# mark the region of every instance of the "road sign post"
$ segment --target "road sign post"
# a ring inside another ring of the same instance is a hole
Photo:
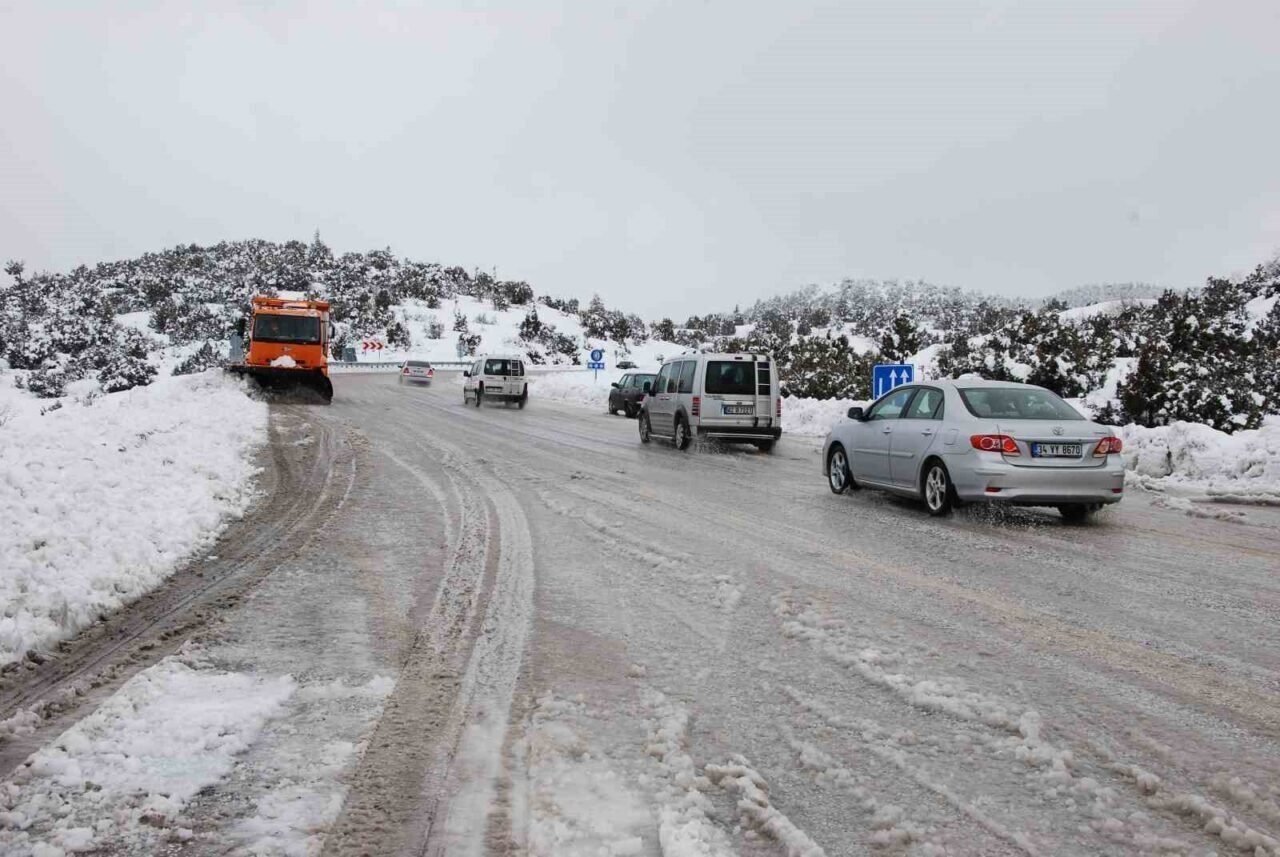
[[[595,371],[593,380],[598,381],[598,371],[605,369],[604,356],[604,351],[601,349],[593,349],[590,353],[590,360],[587,367]]]
[[[911,364],[877,364],[873,367],[872,376],[872,400],[879,398],[896,387],[913,382],[915,375],[915,366]]]

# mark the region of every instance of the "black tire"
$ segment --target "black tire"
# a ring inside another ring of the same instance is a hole
[[[763,453],[771,453],[776,442],[772,440],[767,440],[765,441],[756,441],[754,444],[757,449]]]
[[[526,387],[517,401],[517,405],[519,409],[523,409],[527,403],[528,399],[528,392]]]
[[[651,440],[651,427],[648,414],[642,412],[639,417],[638,426],[641,443],[648,444]]]
[[[624,416],[629,419],[634,419],[637,415],[636,407],[628,403],[624,403],[623,408]]]
[[[955,504],[955,491],[948,472],[942,463],[936,459],[926,462],[921,482],[921,493],[931,517],[941,517],[950,514]]]
[[[848,466],[847,455],[842,445],[836,442],[830,449],[827,462],[828,484],[831,491],[838,495],[856,487]]]
[[[475,407],[478,408],[481,406],[481,401],[483,394],[483,388],[478,386],[475,392]]]
[[[616,416],[618,411],[613,405],[611,400],[607,408],[607,411],[610,416]]]
[[[1059,512],[1066,522],[1074,524],[1086,523],[1100,507],[1087,504],[1065,504],[1058,507]]]
[[[686,419],[682,415],[676,419],[673,441],[677,450],[687,451],[692,442],[692,436]]]

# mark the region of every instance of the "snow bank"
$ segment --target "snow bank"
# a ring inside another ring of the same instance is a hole
[[[1204,425],[1181,422],[1152,429],[1132,425],[1123,427],[1124,457],[1132,479],[1143,486],[1161,489],[1182,488],[1221,498],[1263,502],[1280,500],[1280,417],[1265,418],[1263,427],[1229,435]]]
[[[6,854],[60,855],[65,852],[96,851],[156,853],[163,842],[191,839],[193,832],[178,826],[178,816],[194,795],[229,774],[237,756],[252,744],[268,719],[276,715],[294,690],[293,680],[287,676],[269,679],[210,670],[196,670],[176,658],[168,658],[131,679],[117,694],[19,767],[11,781],[0,784],[0,851]]]
[[[228,519],[244,512],[252,497],[252,449],[265,438],[267,407],[246,397],[240,384],[216,371],[193,376],[162,378],[150,386],[95,398],[59,400],[56,410],[13,388],[11,376],[0,375],[0,549],[0,666],[20,658],[30,649],[44,649],[154,588],[193,552],[210,543]]]
[[[856,406],[865,407],[868,403],[864,401],[839,399],[823,400],[791,397],[783,400],[783,428],[784,434],[813,437],[825,437],[834,423],[846,418],[848,408]]]

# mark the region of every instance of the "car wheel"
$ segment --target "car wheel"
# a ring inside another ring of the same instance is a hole
[[[1090,519],[1094,513],[1098,510],[1097,506],[1082,504],[1065,504],[1057,507],[1063,519],[1069,523],[1083,523]]]
[[[674,444],[677,449],[683,451],[687,450],[691,444],[692,438],[687,422],[683,417],[678,417],[675,425]]]
[[[483,387],[477,387],[475,391],[475,407],[479,408],[481,405],[481,401],[483,394]]]
[[[945,467],[941,462],[933,461],[926,466],[922,484],[922,493],[929,512],[932,516],[944,516],[950,513],[954,504],[954,490],[947,471]]]
[[[636,408],[630,404],[625,404],[624,402],[623,410],[625,418],[634,419],[636,416]]]
[[[774,447],[775,442],[771,440],[765,441],[756,441],[754,444],[757,449],[763,453],[771,453]]]
[[[517,405],[518,409],[523,409],[527,403],[528,399],[527,387],[522,393],[520,397],[517,401]]]
[[[639,418],[639,432],[641,443],[648,444],[651,440],[651,427],[649,418],[647,414],[642,413]]]
[[[610,402],[607,408],[607,411],[610,416],[617,416],[618,409]]]
[[[828,461],[828,480],[831,491],[836,494],[841,494],[848,490],[856,487],[853,480],[844,448],[839,444],[835,444],[830,451]]]

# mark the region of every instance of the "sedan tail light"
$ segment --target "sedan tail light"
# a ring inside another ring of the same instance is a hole
[[[405,375],[411,374],[410,369],[406,367],[402,370],[402,374],[407,374]]]
[[[997,435],[977,435],[971,436],[971,445],[977,450],[989,452],[999,452],[1007,456],[1017,456],[1021,454],[1017,445],[1013,438],[1005,435],[995,434]]]
[[[1111,436],[1101,439],[1098,443],[1093,453],[1095,457],[1103,457],[1110,454],[1117,454],[1121,452],[1123,448],[1122,440],[1117,437]]]

